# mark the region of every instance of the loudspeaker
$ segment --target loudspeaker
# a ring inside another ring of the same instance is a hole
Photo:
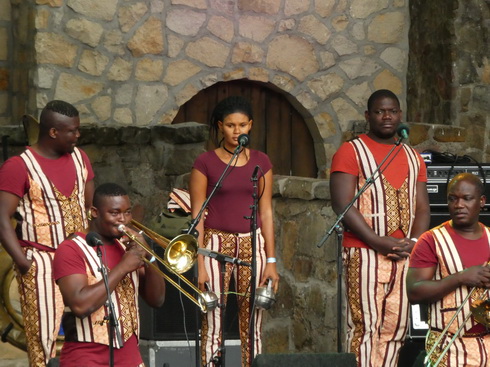
[[[425,355],[425,338],[423,339],[407,339],[401,349],[398,362],[398,367],[413,367],[418,366],[423,367],[423,359]],[[420,365],[420,355],[422,355],[422,362]]]
[[[195,340],[196,336],[196,331],[200,336],[200,319],[201,313],[200,308],[184,295],[175,287],[167,281],[166,284],[166,290],[165,301],[162,307],[155,309],[150,307],[140,298],[140,335],[141,339],[150,340]],[[225,325],[226,339],[239,339],[238,322],[238,308],[236,298],[234,294],[229,294],[227,300],[227,304],[225,316]],[[160,265],[161,270],[168,275],[178,283],[180,281],[182,288],[189,293],[193,293],[185,283],[181,281]],[[181,275],[195,284],[198,284],[194,280],[194,268]],[[158,246],[153,249],[160,257],[163,257],[163,250]],[[234,292],[233,282],[233,278],[230,285],[230,292]]]
[[[322,367],[326,366],[333,367],[356,367],[357,365],[355,354],[349,353],[340,353],[322,354],[324,353],[312,354],[300,353],[298,354],[261,354],[256,356],[252,364],[252,367],[296,367],[300,366],[317,367]]]

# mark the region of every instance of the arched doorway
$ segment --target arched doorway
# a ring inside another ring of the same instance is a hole
[[[313,139],[303,118],[299,113],[289,102],[284,95],[274,90],[269,84],[246,80],[234,80],[236,81],[220,82],[198,93],[181,107],[172,124],[192,121],[202,123],[208,123],[213,109],[218,102],[231,95],[238,95],[247,98],[252,104],[254,115],[254,126],[250,134],[251,148],[263,151],[268,154],[272,162],[275,174],[291,176],[311,177],[316,178],[318,169],[316,162]],[[207,147],[212,148],[211,142]]]

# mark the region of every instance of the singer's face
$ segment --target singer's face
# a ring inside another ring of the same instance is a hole
[[[242,134],[248,134],[251,129],[252,125],[252,120],[250,120],[248,116],[242,113],[233,113],[226,116],[223,121],[219,121],[218,125],[221,132],[223,133],[225,146],[234,147],[238,146],[238,137]]]
[[[371,110],[365,112],[365,117],[369,124],[370,131],[368,135],[376,140],[377,139],[390,139],[396,134],[398,126],[401,120],[402,113],[399,105],[396,100],[388,97],[382,97],[374,101]]]
[[[450,185],[447,198],[448,202],[448,208],[453,225],[456,228],[465,228],[470,227],[478,223],[481,209],[484,207],[486,201],[484,197],[480,192],[475,183],[465,179],[461,179],[453,185]]]
[[[117,227],[122,224],[127,225],[132,220],[130,200],[128,196],[106,196],[101,198],[99,206],[92,211],[92,216],[95,221],[95,225],[98,233],[107,238],[119,238],[122,236]]]

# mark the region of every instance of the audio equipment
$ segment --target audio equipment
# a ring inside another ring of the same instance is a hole
[[[299,366],[318,367],[322,367],[326,366],[333,367],[355,367],[357,366],[355,354],[351,353],[299,353],[297,354],[260,354],[256,356],[252,364],[252,367],[295,367]]]
[[[447,185],[453,177],[460,173],[471,173],[479,177],[484,185],[484,193],[487,198],[487,202],[484,208],[480,214],[480,221],[485,225],[490,226],[490,163],[484,163],[480,164],[455,164],[451,165],[447,164],[427,164],[427,189],[429,197],[429,201],[431,214],[430,228],[438,225],[450,219],[447,207]]]

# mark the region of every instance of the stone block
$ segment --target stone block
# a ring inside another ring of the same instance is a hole
[[[433,137],[435,141],[442,142],[466,142],[466,130],[462,128],[449,126],[439,126],[434,129],[434,135]]]
[[[137,30],[134,35],[130,40],[127,45],[134,57],[140,57],[146,54],[152,54],[156,55],[162,53],[164,49],[163,40],[162,21],[157,18],[152,16],[140,27]]]
[[[102,20],[109,21],[113,19],[116,13],[118,2],[117,0],[106,0],[102,1],[98,0],[86,0],[82,1],[76,0],[67,0],[67,5],[71,8],[77,13],[84,15],[90,18]]]
[[[6,61],[8,58],[9,49],[8,44],[8,39],[7,28],[5,27],[0,27],[0,61]]]
[[[323,22],[321,22],[318,18],[313,15],[308,15],[303,17],[302,17],[299,23],[298,28],[299,31],[309,36],[310,36],[322,45],[325,45],[329,39],[331,35],[331,31],[327,28]],[[344,46],[349,47],[352,49],[353,44],[349,44]]]
[[[217,67],[222,68],[225,66],[230,50],[227,46],[209,37],[204,37],[194,42],[190,42],[186,48],[186,54],[193,59],[199,60],[206,65],[210,67]]]
[[[410,124],[410,131],[409,140],[411,145],[417,145],[422,143],[430,138],[429,135],[430,130],[431,132],[431,126],[432,125],[412,123],[414,124]]]
[[[67,41],[62,35],[48,32],[41,32],[36,34],[35,47],[37,54],[37,61],[41,64],[53,64],[68,68],[72,67],[77,55],[77,46]]]
[[[234,34],[234,25],[232,21],[224,17],[220,16],[212,16],[207,25],[207,29],[213,34],[217,37],[227,42],[231,42],[233,38]]]
[[[166,26],[171,30],[178,34],[185,36],[196,36],[206,20],[206,14],[186,8],[175,8],[177,9],[172,9],[168,12],[166,20]]]
[[[316,57],[312,44],[305,39],[297,36],[279,35],[272,40],[269,45],[266,62],[268,67],[275,70],[279,70],[288,73],[299,80],[302,81],[310,75],[316,73],[319,69],[319,63]]]
[[[249,38],[256,42],[262,42],[271,34],[274,29],[275,25],[275,21],[269,18],[260,16],[252,15],[245,15],[240,18],[238,24],[238,32],[242,37]]]
[[[258,13],[273,14],[277,14],[280,8],[281,2],[280,0],[238,0],[238,8],[243,11],[250,11]]]
[[[54,99],[62,99],[74,103],[93,97],[100,93],[104,86],[103,83],[95,81],[66,72],[61,74],[56,85],[56,91],[55,89]]]
[[[209,126],[195,122],[185,122],[185,123],[166,125],[156,126],[152,127],[152,140],[159,140],[170,143],[179,144],[184,144],[203,143],[208,140],[209,134]]]

